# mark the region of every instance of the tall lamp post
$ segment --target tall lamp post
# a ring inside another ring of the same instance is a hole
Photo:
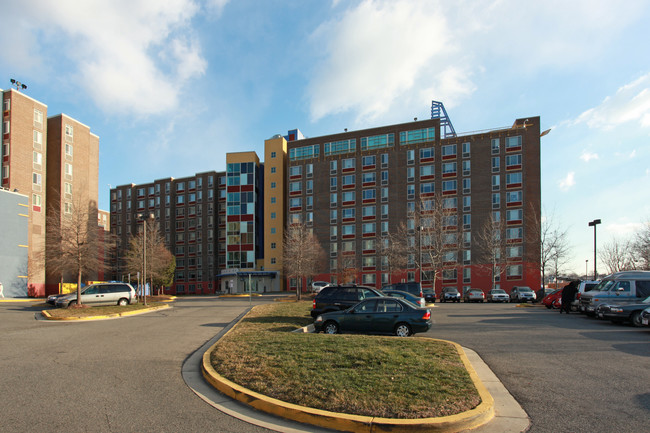
[[[590,260],[586,259],[585,262],[586,262],[585,265],[585,279],[589,278],[588,277],[588,261]]]
[[[596,238],[596,226],[601,223],[601,219],[596,219],[592,221],[587,224],[591,227],[592,225],[594,228],[594,280],[598,279],[597,278],[597,270],[596,259],[597,255]]]
[[[423,276],[422,267],[422,232],[424,231],[424,227],[422,226],[418,226],[419,237],[418,241],[419,245],[419,256],[417,262],[419,266],[419,281],[422,288],[422,280]]]
[[[142,288],[143,294],[143,301],[144,305],[147,305],[146,291],[147,275],[147,256],[146,252],[147,238],[147,222],[154,219],[154,215],[152,214],[145,215],[141,214],[138,214],[138,220],[143,222],[143,284]]]

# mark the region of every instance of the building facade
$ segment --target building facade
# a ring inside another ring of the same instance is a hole
[[[111,190],[111,232],[120,237],[121,255],[138,228],[137,214],[153,214],[177,263],[176,280],[169,293],[257,292],[295,288],[296,282],[283,275],[283,241],[286,228],[294,223],[306,223],[329,257],[313,279],[341,282],[342,268],[357,282],[377,286],[398,281],[417,281],[440,292],[443,287],[456,287],[461,291],[474,286],[486,290],[494,286],[506,289],[522,285],[540,287],[539,257],[540,185],[540,117],[517,119],[512,126],[469,134],[447,134],[438,118],[305,139],[299,130],[292,130],[285,136],[277,135],[265,141],[263,163],[254,151],[226,154],[227,171],[203,173],[183,179],[165,179],[142,185],[123,185]],[[422,205],[439,199],[445,215],[442,229],[448,238],[444,262],[434,270],[423,258],[429,245],[415,216]],[[416,249],[402,270],[391,269],[384,247],[391,235],[397,234],[404,222],[408,243]],[[488,254],[481,236],[486,227],[499,227],[497,236],[503,247]],[[115,278],[124,278],[118,270]]]
[[[513,127],[441,138],[440,118],[287,142],[286,210],[287,224],[304,223],[313,228],[314,234],[329,256],[329,261],[314,279],[336,281],[346,268],[346,275],[352,269],[355,282],[378,286],[399,281],[417,281],[440,292],[443,287],[457,287],[461,292],[473,286],[488,290],[493,285],[507,290],[518,285],[540,288],[539,252],[540,190],[540,118],[534,117],[514,121]],[[443,231],[450,231],[447,252],[440,269],[427,269],[425,255],[429,244],[418,232],[418,224],[414,216],[424,203],[433,203],[437,198],[444,209]],[[382,248],[397,233],[401,222],[407,222],[409,243],[414,249],[408,267],[398,272],[392,271]],[[480,237],[487,224],[499,224],[503,248],[494,261],[489,255]],[[417,263],[423,263],[421,272]]]
[[[0,187],[0,282],[3,286],[1,297],[7,298],[28,297],[28,253],[29,197]]]
[[[89,127],[63,114],[48,118],[46,105],[14,89],[2,91],[3,107],[2,138],[2,165],[1,184],[3,188],[26,195],[29,199],[27,212],[28,218],[28,296],[43,296],[56,292],[62,276],[47,271],[46,256],[47,211],[49,206],[69,214],[75,201],[91,208],[92,224],[97,213],[99,138],[90,132]],[[97,275],[87,275],[88,279],[96,279]]]

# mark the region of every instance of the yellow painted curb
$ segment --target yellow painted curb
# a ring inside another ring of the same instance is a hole
[[[476,408],[454,415],[431,418],[409,419],[396,419],[351,415],[316,409],[289,403],[269,397],[243,387],[219,375],[214,369],[210,361],[210,356],[218,342],[216,342],[203,354],[202,373],[205,379],[218,390],[229,397],[246,404],[258,410],[299,422],[342,431],[375,433],[380,432],[411,432],[415,430],[419,432],[458,432],[463,430],[475,428],[488,422],[494,417],[494,400],[476,373],[460,345],[454,342],[443,340],[436,340],[446,342],[455,346],[463,363],[469,374],[481,398],[481,402]]]
[[[101,315],[82,317],[54,317],[46,310],[42,311],[41,315],[48,320],[71,321],[82,321],[103,320],[113,318],[123,317],[135,315],[149,312],[164,309],[171,308],[168,304],[160,306],[152,307],[145,309],[137,310],[121,313],[117,313],[106,315]]]

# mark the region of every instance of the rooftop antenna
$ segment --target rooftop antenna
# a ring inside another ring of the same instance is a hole
[[[10,80],[11,84],[16,87],[16,91],[17,90],[23,89],[23,90],[27,89],[27,85],[20,82],[12,78]]]
[[[431,115],[431,119],[440,119],[441,132],[442,138],[456,137],[456,133],[442,102],[436,101],[432,101]]]

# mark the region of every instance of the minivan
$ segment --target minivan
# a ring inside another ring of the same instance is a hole
[[[601,280],[599,284],[590,291],[581,294],[580,299],[580,311],[585,313],[591,316],[595,314],[595,309],[599,304],[608,303],[628,302],[639,301],[650,296],[650,271],[623,271],[609,275]]]
[[[136,303],[137,299],[136,293],[133,287],[127,283],[115,282],[117,283],[102,283],[92,284],[84,288],[81,292],[81,299],[82,303],[91,306],[95,306],[116,305],[123,306]],[[60,297],[56,299],[56,306],[65,308],[77,304],[77,292],[75,292]]]

